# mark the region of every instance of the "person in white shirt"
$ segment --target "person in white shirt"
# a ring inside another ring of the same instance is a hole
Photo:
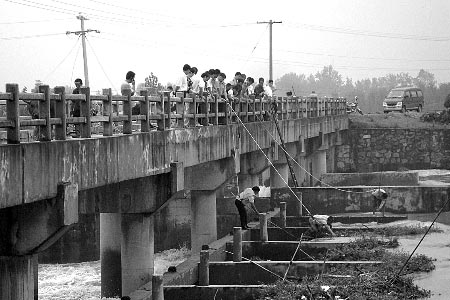
[[[190,87],[192,86],[192,82],[190,78],[192,77],[191,71],[191,67],[187,64],[186,63],[183,67],[183,71],[184,75],[179,78],[175,87],[175,92],[179,91],[188,92],[189,92]]]
[[[373,198],[373,213],[375,216],[376,211],[379,211],[384,208],[385,204],[386,204],[386,200],[388,197],[388,195],[384,189],[379,188],[371,191],[371,194]],[[384,211],[383,209],[382,216],[384,216]]]
[[[269,97],[272,97],[273,95],[272,88],[271,90],[270,86],[266,85],[264,85],[264,94]]]
[[[271,78],[268,82],[268,86],[270,87],[272,91],[272,95],[274,95],[274,92],[277,90],[274,84],[272,79]]]
[[[240,220],[242,229],[249,229],[248,225],[248,221],[247,212],[252,210],[252,209],[256,212],[258,212],[254,203],[255,197],[258,197],[260,189],[258,186],[253,186],[255,187],[245,189],[242,193],[239,194],[239,196],[236,196],[235,204],[238,210],[240,216]]]
[[[248,77],[247,80],[247,93],[249,96],[254,94],[254,79],[252,77]]]
[[[332,216],[324,215],[314,215],[309,217],[309,220],[310,228],[308,232],[308,235],[313,238],[321,237],[325,235],[328,235],[335,236],[334,232],[332,230],[332,220],[333,220]]]
[[[121,94],[124,95],[125,95],[125,90],[131,90],[131,96],[133,96],[135,92],[135,73],[132,71],[128,71],[126,75],[126,79],[124,83],[122,83],[121,88]]]

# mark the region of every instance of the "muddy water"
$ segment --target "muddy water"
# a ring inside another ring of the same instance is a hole
[[[424,239],[415,253],[420,254],[424,254],[437,260],[434,262],[436,269],[429,273],[422,273],[414,276],[415,280],[414,281],[417,285],[425,289],[431,290],[432,295],[430,299],[442,300],[446,299],[450,299],[450,226],[438,223],[437,226],[445,231],[441,233],[429,233]],[[420,240],[422,236],[416,236],[412,237],[401,237],[399,240],[400,248],[409,253],[412,252]],[[417,223],[414,221],[410,221],[412,226]],[[429,221],[422,224],[427,225],[431,224]]]

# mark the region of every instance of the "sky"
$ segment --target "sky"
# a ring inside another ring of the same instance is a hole
[[[370,1],[352,0],[329,0],[227,1],[201,0],[192,1],[116,0],[0,0],[0,91],[5,91],[5,83],[17,83],[21,89],[26,86],[30,91],[37,79],[51,86],[74,86],[73,81],[78,77],[84,80],[82,44],[78,35],[65,33],[80,30],[81,23],[77,16],[81,13],[86,19],[84,28],[100,31],[86,33],[86,49],[90,86],[93,91],[109,88],[116,92],[125,78],[126,71],[133,70],[136,74],[136,83],[142,82],[151,72],[157,76],[161,84],[175,83],[182,74],[182,66],[187,63],[198,68],[200,73],[217,67],[231,79],[237,70],[254,78],[269,78],[269,25],[257,22],[278,21],[272,26],[273,38],[273,80],[287,73],[314,74],[330,64],[345,78],[356,80],[383,76],[387,74],[404,72],[416,77],[421,68],[434,74],[438,83],[450,81],[450,17],[450,0],[374,0]]]

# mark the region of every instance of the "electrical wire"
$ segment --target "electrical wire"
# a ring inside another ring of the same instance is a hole
[[[48,75],[44,77],[43,81],[45,82],[49,76],[53,74],[66,60],[71,54],[77,45],[79,41],[79,36],[74,45],[68,53],[59,63]]]
[[[87,38],[86,39],[86,40],[94,55],[97,61],[105,76],[115,91],[117,93],[118,93],[117,89],[114,86],[114,85],[107,74],[106,73],[102,65],[91,44]]]
[[[65,35],[65,33],[50,33],[48,34],[40,34],[24,36],[6,37],[0,37],[0,40],[13,40],[24,39],[33,38],[46,37],[50,36]]]
[[[259,44],[262,38],[266,32],[269,27],[269,25],[268,23],[265,29],[264,29],[256,43],[252,50],[245,61],[241,67],[241,69],[245,69],[244,68],[247,64],[249,60],[253,54],[255,50]]]
[[[71,86],[73,81],[73,75],[77,59],[79,52],[81,48],[81,43],[80,43],[76,53],[74,62],[72,70],[71,77],[70,81],[69,86]]]
[[[329,27],[327,26],[309,24],[299,23],[285,22],[286,26],[297,28],[302,28],[310,30],[320,31],[327,32],[345,34],[363,36],[384,38],[406,40],[427,41],[438,42],[443,42],[450,41],[450,37],[421,36],[404,34],[387,33],[366,31],[348,28]]]
[[[38,20],[20,21],[2,22],[0,22],[0,25],[10,25],[23,24],[36,23],[49,22],[60,21],[64,21],[71,20],[71,18],[64,18],[62,19],[56,19]]]

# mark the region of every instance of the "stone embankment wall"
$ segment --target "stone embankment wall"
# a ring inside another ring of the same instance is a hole
[[[393,171],[405,169],[450,169],[450,129],[376,129],[349,129],[347,133],[346,142],[342,145],[336,147],[335,156],[335,167],[336,172],[363,172],[386,171]]]

